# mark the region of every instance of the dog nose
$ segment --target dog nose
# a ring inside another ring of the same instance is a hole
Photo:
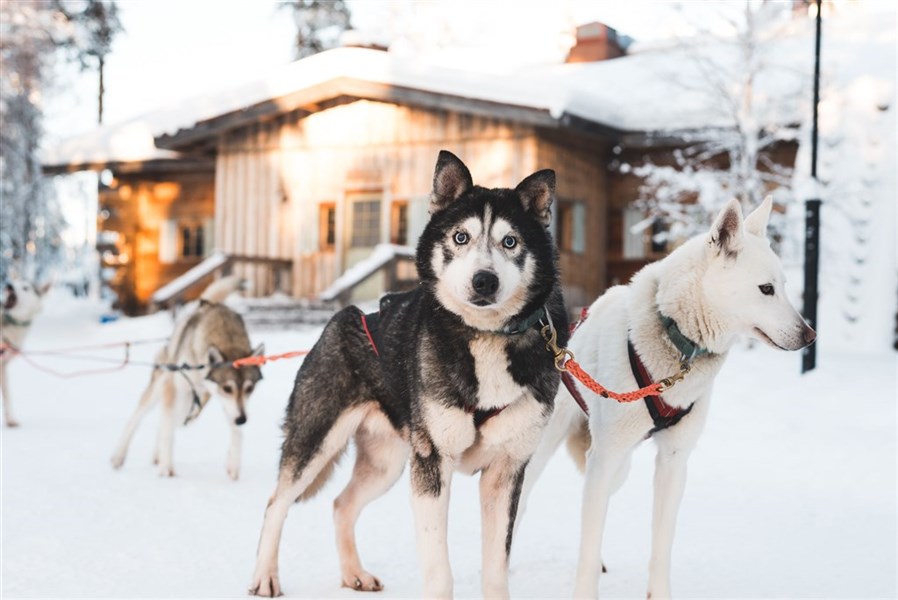
[[[246,415],[244,414],[239,415],[235,420],[235,424],[238,425],[242,425],[246,423],[247,419]]]
[[[817,336],[815,330],[810,327],[806,326],[802,334],[805,345],[809,345],[814,342]]]
[[[472,282],[473,288],[475,292],[482,296],[491,296],[495,294],[499,286],[499,279],[494,273],[487,271],[478,271],[473,277]]]

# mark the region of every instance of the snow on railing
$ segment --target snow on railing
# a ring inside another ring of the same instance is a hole
[[[225,267],[233,259],[223,252],[215,252],[198,264],[160,288],[153,294],[151,299],[153,304],[160,305],[164,304],[180,294],[185,290],[195,285],[202,279]]]
[[[319,295],[319,299],[326,301],[332,301],[348,294],[351,290],[382,269],[386,267],[398,259],[414,260],[415,252],[413,247],[390,244],[378,244],[367,258],[348,269],[341,275],[325,290]]]

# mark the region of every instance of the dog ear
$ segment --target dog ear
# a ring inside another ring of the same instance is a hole
[[[709,239],[709,245],[718,255],[722,254],[729,258],[734,258],[742,248],[743,234],[743,219],[741,206],[738,200],[734,198],[727,203],[715,220],[711,228]]]
[[[218,348],[214,346],[210,346],[208,352],[209,363],[212,365],[225,362],[224,356]]]
[[[49,291],[52,286],[52,280],[50,280],[41,285],[35,285],[34,288],[38,295],[43,296]]]
[[[766,230],[771,212],[772,206],[772,198],[768,195],[762,203],[747,216],[744,221],[745,230],[749,233],[761,237],[766,237]]]
[[[555,172],[549,169],[545,169],[534,173],[523,180],[516,188],[525,209],[536,217],[547,228],[551,220],[551,206],[555,198],[556,179]]]
[[[252,350],[251,356],[260,356],[264,355],[264,343],[260,343],[256,348]]]
[[[450,152],[442,149],[439,154],[434,173],[430,207],[430,214],[434,214],[444,209],[450,204],[473,187],[472,177],[468,169],[460,159]]]

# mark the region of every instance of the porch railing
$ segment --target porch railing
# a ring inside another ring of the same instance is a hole
[[[290,289],[290,278],[292,270],[292,260],[231,254],[216,251],[197,265],[157,290],[151,298],[151,305],[156,310],[164,308],[174,308],[183,303],[189,293],[208,281],[208,278],[219,274],[224,275],[230,274],[236,264],[268,265],[272,269],[274,284],[274,289]]]

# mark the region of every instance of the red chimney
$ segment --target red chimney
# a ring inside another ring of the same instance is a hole
[[[611,59],[623,56],[626,52],[623,42],[615,29],[598,22],[592,22],[576,27],[576,42],[569,52],[566,62],[570,63],[591,62]]]

